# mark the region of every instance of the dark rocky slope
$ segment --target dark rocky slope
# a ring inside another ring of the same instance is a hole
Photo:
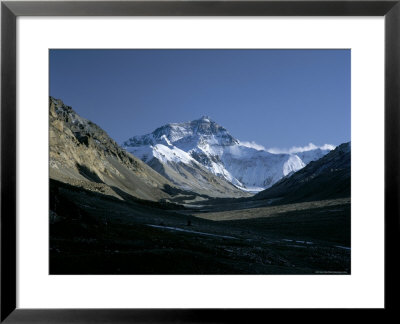
[[[332,151],[317,161],[311,162],[305,167],[291,175],[282,179],[270,188],[259,193],[252,198],[254,200],[263,200],[267,199],[273,202],[285,203],[294,202],[350,197],[351,181],[350,182],[351,168],[351,142],[342,144]]]

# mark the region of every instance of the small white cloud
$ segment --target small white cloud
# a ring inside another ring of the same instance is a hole
[[[253,148],[257,150],[266,150],[265,147],[253,141],[252,142],[248,142],[244,141],[245,142],[240,141],[240,144],[243,146],[250,147],[248,148]]]
[[[325,150],[333,150],[337,147],[336,146],[329,144],[324,144],[324,145],[320,147],[320,149]]]
[[[274,148],[267,149],[268,152],[276,154],[282,154],[284,153],[289,154],[287,153],[292,154],[309,151],[317,149],[327,150],[331,150],[335,149],[335,146],[330,144],[325,144],[321,146],[317,146],[313,143],[309,143],[309,144],[303,147],[298,147],[294,146],[294,147],[288,149]]]

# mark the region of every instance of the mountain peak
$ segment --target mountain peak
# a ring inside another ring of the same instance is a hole
[[[199,144],[210,143],[208,144],[229,145],[238,144],[238,141],[230,135],[226,129],[215,122],[208,116],[204,115],[199,119],[193,120],[188,122],[167,124],[158,128],[150,134],[132,137],[123,143],[123,147],[134,147],[146,145],[155,145],[164,142],[166,138],[171,144],[180,147],[180,144],[185,143],[185,147],[188,143],[192,143],[195,146]]]
[[[206,122],[213,122],[209,116],[205,115],[203,116],[199,119],[198,120]]]

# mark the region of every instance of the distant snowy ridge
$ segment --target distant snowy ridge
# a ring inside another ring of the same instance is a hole
[[[206,115],[201,118],[190,122],[168,124],[158,128],[150,134],[132,137],[123,143],[122,147],[131,153],[150,165],[154,164],[154,159],[164,164],[172,164],[189,165],[198,164],[204,167],[213,174],[228,181],[238,188],[247,191],[256,192],[266,189],[278,181],[283,177],[299,170],[310,162],[320,158],[335,147],[327,144],[321,148],[311,144],[304,148],[298,148],[297,152],[283,153],[270,152],[254,142],[242,142],[233,137],[225,128],[217,124]]]

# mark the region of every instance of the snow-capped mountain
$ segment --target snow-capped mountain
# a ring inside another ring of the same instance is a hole
[[[302,168],[311,161],[317,160],[329,152],[329,149],[314,149],[297,153],[285,153],[277,154],[247,146],[236,139],[224,128],[205,115],[201,118],[190,122],[168,124],[158,128],[150,134],[132,137],[123,143],[122,147],[151,166],[155,164],[169,165],[173,164],[176,170],[176,165],[200,165],[205,168],[211,173],[226,180],[242,190],[255,192],[263,190],[271,186],[285,176]]]

